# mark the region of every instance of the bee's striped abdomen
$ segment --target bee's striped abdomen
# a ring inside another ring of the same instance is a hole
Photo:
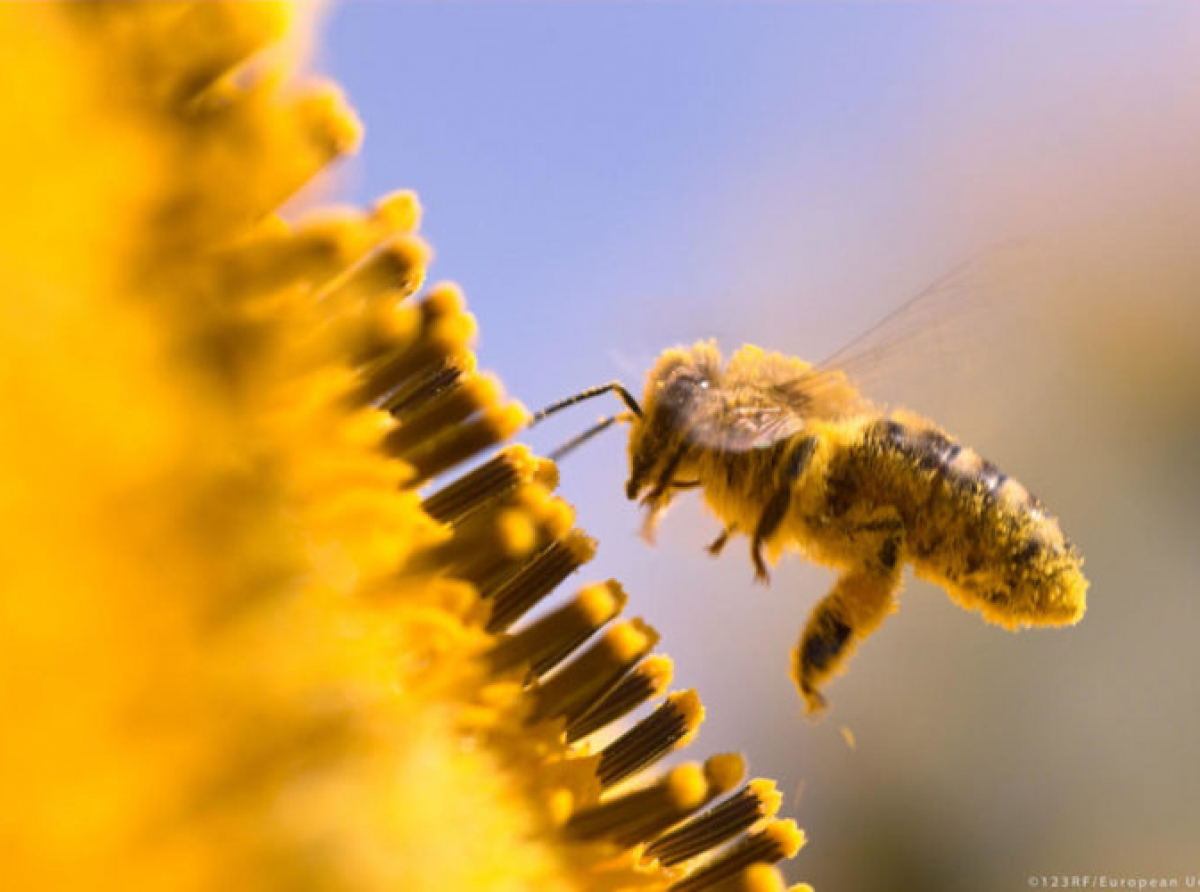
[[[1028,515],[1030,522],[1045,539],[1065,542],[1054,518],[1047,515],[1040,500],[1017,481],[1006,474],[997,466],[968,447],[962,445],[934,426],[923,422],[899,421],[895,417],[879,421],[874,432],[885,450],[889,450],[945,483],[951,489],[962,496],[982,498],[981,509]]]
[[[864,500],[869,505],[894,507],[903,519],[906,535],[905,551],[919,575],[938,583],[966,606],[980,609],[988,618],[1006,625],[1070,623],[1082,616],[1086,586],[1077,552],[1034,494],[993,464],[931,424],[914,416],[895,415],[864,426],[859,443],[848,451],[848,459],[832,471],[829,484],[831,506]]]

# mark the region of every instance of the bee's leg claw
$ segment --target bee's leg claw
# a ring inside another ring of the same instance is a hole
[[[760,549],[756,548],[752,553],[752,557],[755,567],[755,582],[761,584],[767,585],[770,581],[770,575],[768,567],[762,556]]]
[[[706,551],[714,557],[719,555],[728,541],[735,527],[730,526],[723,529],[719,536],[706,546]]]

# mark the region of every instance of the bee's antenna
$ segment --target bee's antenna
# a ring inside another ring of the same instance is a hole
[[[623,413],[604,418],[580,434],[574,437],[551,452],[548,457],[554,462],[558,462],[568,454],[572,452],[585,443],[618,422],[629,418],[629,413]]]
[[[638,403],[625,387],[620,382],[611,382],[606,384],[591,388],[552,404],[535,413],[529,423],[528,427],[535,425],[550,415],[569,407],[592,398],[611,392],[616,393],[635,416],[640,420],[643,416],[643,411]],[[622,416],[615,416],[604,426],[606,427]]]

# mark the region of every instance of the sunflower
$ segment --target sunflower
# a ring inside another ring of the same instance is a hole
[[[615,580],[560,589],[596,549],[555,491],[555,464],[507,442],[530,418],[474,360],[474,321],[453,284],[426,284],[417,198],[401,191],[366,209],[296,210],[295,194],[358,142],[360,127],[336,87],[298,77],[307,18],[285,3],[198,2],[7,5],[0,12],[9,135],[1,148],[8,208],[0,223],[6,286],[0,304],[0,388],[4,401],[0,486],[3,685],[9,722],[0,742],[0,782],[10,801],[0,832],[4,888],[643,889],[784,888],[774,863],[795,853],[804,838],[792,821],[774,819],[781,798],[769,780],[743,781],[743,758],[723,753],[662,772],[654,763],[693,740],[704,712],[694,691],[668,693],[672,667],[646,622],[620,617],[628,598]]]

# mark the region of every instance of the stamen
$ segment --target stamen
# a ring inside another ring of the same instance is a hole
[[[254,233],[222,250],[214,260],[221,288],[231,294],[263,294],[302,283],[313,288],[340,277],[371,247],[371,232],[359,217],[348,214],[303,221],[294,229],[285,224],[260,226]]]
[[[675,785],[667,808],[646,807],[644,811],[624,820],[622,826],[607,834],[617,843],[628,847],[651,840],[673,825],[690,815],[725,790],[719,785],[730,780],[730,770],[736,771],[731,783],[736,783],[744,771],[744,761],[740,756],[727,754],[710,758],[699,771],[694,764],[685,766],[689,773],[683,778],[676,778],[677,769],[669,773],[660,784]],[[602,809],[621,800],[615,799],[598,807]],[[641,795],[634,793],[620,798],[628,800]],[[686,787],[681,786],[677,781],[686,783]]]
[[[548,488],[539,483],[532,483],[519,488],[512,496],[512,504],[538,518],[539,525],[544,527],[549,539],[563,539],[569,535],[574,525],[574,509],[563,499],[554,495]]]
[[[354,367],[360,369],[376,369],[391,356],[408,350],[420,339],[423,322],[420,310],[414,303],[388,299],[375,301],[359,315],[340,322],[347,327],[346,342]],[[468,352],[457,354],[474,370],[474,356]],[[356,394],[356,406],[365,402]]]
[[[486,630],[493,633],[506,630],[574,571],[593,557],[596,549],[596,541],[575,529],[562,540],[553,542],[538,553],[516,572],[497,585],[481,586],[481,593],[491,601],[492,611]]]
[[[311,300],[337,301],[324,322],[336,328],[376,329],[371,311],[388,301],[390,311],[420,285],[430,252],[425,242],[413,234],[419,215],[419,205],[413,193],[400,192],[383,200],[371,216],[346,211],[324,212],[306,217],[293,226],[273,217],[257,226],[251,234],[219,252],[216,269],[222,290],[231,293],[260,293],[303,285],[313,290]]]
[[[712,889],[720,884],[732,880],[755,863],[772,864],[793,856],[804,844],[804,834],[792,820],[771,822],[760,831],[748,836],[727,853],[671,887],[672,892],[697,892]]]
[[[401,235],[390,239],[335,279],[317,295],[318,299],[346,305],[370,299],[378,293],[385,292],[397,300],[402,300],[415,292],[422,282],[425,268],[429,259],[429,249],[420,239],[410,235]]]
[[[411,485],[416,486],[502,441],[517,432],[526,424],[529,414],[520,403],[512,402],[503,406],[487,409],[478,417],[454,428],[443,435],[421,445],[419,449],[405,453],[404,460],[414,468],[415,476]]]
[[[568,725],[566,731],[566,740],[573,743],[617,721],[651,699],[660,696],[669,685],[673,675],[673,664],[669,657],[651,654],[590,709]]]
[[[610,581],[603,584],[585,587],[568,603],[517,633],[501,640],[491,652],[491,662],[496,671],[502,672],[526,663],[531,673],[538,677],[542,676],[573,652],[596,631],[620,613],[628,598],[618,583]]]
[[[459,356],[448,357],[441,366],[433,369],[423,376],[411,380],[394,391],[378,403],[378,407],[390,413],[400,421],[415,414],[431,402],[460,386],[461,382],[474,372],[475,361],[472,353]]]
[[[530,483],[519,487],[506,498],[495,501],[485,509],[474,512],[453,528],[451,538],[412,557],[404,569],[407,574],[436,573],[450,574],[484,592],[509,580],[520,572],[526,558],[569,533],[574,519],[573,509],[538,483]]]
[[[524,445],[515,445],[506,448],[493,458],[426,498],[422,504],[422,509],[433,518],[443,523],[460,524],[469,516],[509,495],[522,484],[538,481],[548,489],[553,489],[557,482],[557,471],[552,462],[535,457]]]
[[[493,375],[475,375],[465,378],[459,375],[439,392],[416,406],[406,405],[393,408],[384,403],[381,408],[389,408],[401,423],[384,438],[383,446],[390,454],[403,459],[408,451],[422,448],[429,440],[438,436],[444,431],[462,423],[476,412],[498,404],[502,397],[502,386]]]
[[[515,508],[506,508],[473,517],[470,522],[456,529],[450,540],[415,554],[404,567],[404,574],[443,573],[473,584],[497,574],[531,553],[544,541],[535,518],[528,513]]]
[[[172,47],[171,64],[156,66],[152,75],[161,81],[160,90],[170,103],[186,103],[253,56],[263,45],[277,40],[287,32],[287,19],[284,9],[270,4],[231,10],[224,4],[206,4],[194,4],[183,9],[171,28],[165,28],[159,38],[162,46]]]
[[[696,691],[690,690],[670,695],[659,708],[601,751],[597,775],[602,788],[607,788],[645,768],[673,749],[691,741],[703,719],[704,710]]]
[[[431,289],[419,305],[421,330],[414,341],[378,358],[362,371],[363,379],[356,396],[360,403],[373,404],[383,399],[412,378],[422,376],[441,367],[447,357],[468,352],[476,330],[475,318],[466,311],[461,292],[454,286],[443,284]]]
[[[533,697],[535,705],[531,718],[536,721],[562,717],[569,721],[581,714],[609,689],[652,649],[659,637],[657,632],[638,618],[614,626],[593,645],[534,690]]]
[[[699,766],[693,763],[675,768],[650,787],[620,796],[578,812],[566,824],[565,830],[568,835],[581,840],[608,839],[623,847],[628,847],[650,838],[688,814],[703,802],[707,787],[703,772]]]
[[[740,791],[709,811],[658,839],[647,849],[646,856],[669,866],[684,862],[716,847],[746,830],[762,819],[773,816],[781,805],[782,799],[772,780],[753,780]]]

